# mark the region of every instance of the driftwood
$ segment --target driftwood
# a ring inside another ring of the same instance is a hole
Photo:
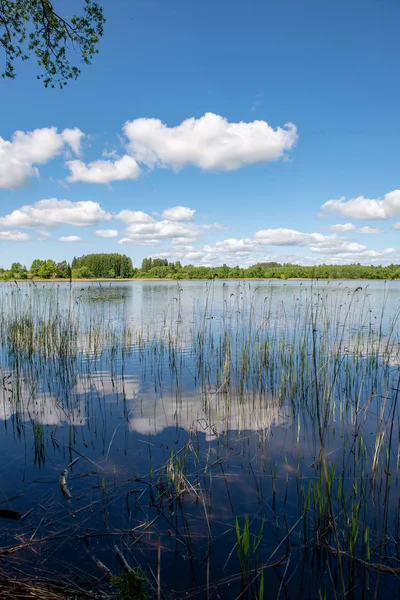
[[[119,549],[117,545],[114,545],[114,551],[115,553],[118,557],[123,567],[126,572],[130,572],[132,570],[130,566],[124,556],[120,549]]]
[[[34,598],[37,600],[69,600],[73,599],[86,600],[96,600],[102,598],[112,598],[104,594],[99,594],[95,592],[87,591],[69,581],[56,581],[45,579],[35,578],[33,579],[19,575],[15,578],[7,575],[0,570],[0,598],[3,600],[10,600]]]
[[[91,557],[98,567],[111,582],[114,582],[114,577],[112,573],[105,564],[92,554]]]
[[[353,561],[367,568],[368,568],[398,577],[400,577],[400,567],[390,567],[390,566],[377,563],[371,563],[360,558],[351,555],[347,552],[344,551],[340,551],[340,555],[350,561]],[[337,556],[338,552],[337,550],[328,544],[324,544],[324,547],[328,549],[331,553]]]

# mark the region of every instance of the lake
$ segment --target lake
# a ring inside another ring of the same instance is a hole
[[[143,580],[149,598],[343,598],[399,598],[399,407],[399,330],[400,282],[362,281],[213,281],[134,281],[128,282],[0,283],[0,525],[0,568],[8,573],[57,578],[109,595],[115,591],[102,564],[117,577],[123,569],[115,545]]]

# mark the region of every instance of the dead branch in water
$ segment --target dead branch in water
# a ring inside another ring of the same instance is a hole
[[[0,598],[3,600],[15,600],[17,599],[26,600],[34,598],[37,600],[89,600],[107,600],[113,597],[107,594],[87,591],[76,585],[70,582],[60,581],[55,582],[51,580],[23,577],[18,576],[18,579],[7,575],[0,570]]]
[[[367,568],[371,569],[395,576],[400,578],[400,567],[391,567],[387,565],[383,565],[378,563],[371,563],[364,560],[355,556],[350,555],[349,553],[344,551],[340,551],[341,556],[351,561],[353,561]],[[324,545],[332,554],[337,555],[337,550],[329,545],[325,543]]]

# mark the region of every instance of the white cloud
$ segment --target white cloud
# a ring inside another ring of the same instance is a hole
[[[400,229],[400,222],[396,222],[393,227],[393,229],[398,230]]]
[[[335,254],[343,251],[352,252],[357,252],[365,250],[366,246],[353,242],[349,241],[344,238],[334,235],[326,236],[319,233],[305,233],[287,229],[282,228],[278,229],[260,230],[254,235],[254,239],[258,242],[264,245],[281,246],[306,246],[313,252],[331,254]]]
[[[257,242],[249,238],[242,239],[230,238],[225,240],[216,242],[214,245],[208,245],[204,246],[204,251],[208,253],[227,253],[236,252],[251,251],[256,248]]]
[[[137,243],[141,245],[146,241],[146,245],[152,245],[151,242],[155,245],[159,244],[160,240],[170,239],[180,243],[195,240],[202,232],[201,228],[191,223],[167,221],[157,221],[153,220],[153,222],[133,223],[126,228],[126,237],[123,242],[121,239],[119,243]]]
[[[207,255],[207,260],[214,260],[219,259],[220,263],[224,258],[235,259],[251,253],[253,262],[256,258],[254,253],[260,253],[264,246],[285,246],[306,247],[313,253],[339,256],[344,253],[349,254],[369,256],[365,253],[370,252],[365,245],[347,239],[336,235],[325,235],[318,233],[306,233],[288,229],[280,228],[274,229],[261,230],[255,233],[253,237],[241,239],[231,238],[217,242],[212,245],[205,245],[203,250]],[[393,250],[388,249],[385,253]]]
[[[366,227],[359,228],[358,231],[359,233],[366,234],[378,234],[383,233],[383,230],[381,228],[377,227],[372,227],[364,226]]]
[[[51,237],[51,233],[47,232],[49,231],[43,230],[38,230],[38,232],[42,237],[43,238],[47,238]]]
[[[230,227],[219,223],[213,223],[212,226],[214,229],[221,230],[228,230],[229,228]]]
[[[200,251],[196,252],[189,252],[185,255],[185,259],[189,261],[198,261],[203,259],[204,257],[204,253]]]
[[[391,218],[400,214],[400,190],[395,190],[386,194],[383,198],[377,199],[367,199],[363,195],[346,201],[344,197],[337,200],[330,200],[324,203],[321,208],[324,210],[338,213],[350,218],[368,220],[372,220],[377,219],[382,220]]]
[[[265,245],[284,246],[307,246],[313,243],[317,244],[322,242],[327,238],[333,238],[336,236],[325,236],[319,233],[311,233],[311,234],[299,232],[294,230],[283,228],[279,228],[275,229],[270,229],[257,231],[254,236],[254,239],[258,242]]]
[[[178,257],[184,255],[186,251],[187,252],[195,251],[196,249],[194,246],[175,243],[175,245],[173,242],[173,255]]]
[[[333,263],[352,263],[359,262],[365,264],[375,263],[380,264],[393,262],[400,254],[393,248],[387,248],[383,250],[372,250],[361,244],[336,235],[324,235],[317,233],[307,233],[284,229],[272,229],[258,231],[253,237],[241,239],[232,238],[205,245],[202,250],[196,250],[192,247],[170,254],[184,261],[207,266],[226,264],[231,265],[249,266],[258,262],[275,261],[281,263],[289,263],[303,265],[312,265],[324,262]],[[264,250],[265,246],[295,246],[307,249],[321,258],[293,254],[277,255],[265,255]],[[164,252],[166,257],[171,253]]]
[[[108,160],[99,160],[86,164],[80,160],[67,161],[66,166],[70,169],[71,174],[67,179],[71,182],[80,182],[106,184],[115,181],[138,178],[140,174],[140,169],[135,159],[130,156],[126,155],[114,161]]]
[[[248,265],[265,261],[265,248],[269,246],[282,247],[296,247],[305,249],[321,258],[306,256],[302,253],[297,256],[290,254],[285,254],[269,259],[281,262],[291,262],[297,264],[318,264],[322,262],[361,262],[368,263],[381,260],[394,260],[397,252],[392,248],[377,250],[369,249],[366,245],[336,234],[309,233],[283,228],[258,230],[252,237],[239,239],[231,237],[211,244],[205,244],[201,249],[194,246],[188,241],[191,235],[196,242],[204,232],[204,226],[188,222],[156,221],[132,225],[127,228],[127,235],[118,243],[154,246],[170,242],[169,249],[163,248],[158,256],[169,257],[200,265],[219,265],[225,263],[231,265]],[[345,224],[344,230],[352,231],[356,228],[350,224]]]
[[[286,254],[284,255],[269,255],[263,256],[261,262],[276,262],[282,264],[289,264],[305,266],[314,266],[322,261],[316,257],[306,257],[293,254]]]
[[[358,253],[344,252],[336,254],[329,262],[333,263],[350,264],[357,263],[382,265],[391,263],[396,260],[400,260],[400,254],[393,248],[388,248],[380,251],[376,250],[368,250],[368,249]]]
[[[124,233],[125,237],[118,241],[119,244],[131,244],[151,246],[159,246],[162,241],[166,240],[175,245],[185,245],[195,242],[199,236],[205,234],[202,226],[197,225],[187,220],[194,215],[195,210],[180,206],[167,209],[162,213],[163,218],[170,215],[171,219],[157,220],[145,212],[125,209],[116,214],[115,218],[121,220],[128,225]]]
[[[31,237],[27,234],[19,231],[13,230],[11,231],[0,231],[0,241],[28,241]]]
[[[162,245],[161,244],[161,240],[157,239],[151,239],[136,237],[135,238],[125,237],[126,238],[121,238],[118,242],[118,244],[125,245],[133,245],[153,247]]]
[[[102,220],[107,220],[111,218],[111,215],[102,209],[99,203],[91,201],[84,201],[74,202],[66,200],[59,200],[55,198],[41,200],[31,205],[25,205],[9,214],[0,218],[0,227],[12,227],[35,228],[41,229],[46,228],[53,228],[58,224],[68,224],[80,227],[91,226],[98,224]]]
[[[192,220],[195,213],[195,209],[191,209],[186,207],[180,206],[175,206],[167,209],[163,211],[162,216],[165,220],[174,221],[188,221]]]
[[[113,229],[107,229],[105,230],[99,230],[95,231],[95,235],[102,238],[113,238],[118,236],[118,231]]]
[[[156,222],[154,218],[142,211],[138,211],[125,209],[116,214],[115,218],[121,220],[126,223],[129,224],[148,223],[152,223]]]
[[[81,153],[81,143],[83,136],[84,138],[84,133],[75,127],[74,129],[67,129],[63,130],[62,134],[61,134],[64,140],[72,149],[74,153],[79,157]]]
[[[368,248],[364,245],[354,242],[350,242],[341,238],[332,236],[331,238],[327,237],[327,239],[322,241],[310,244],[309,248],[312,252],[326,254],[338,254],[342,252],[355,253],[362,252]]]
[[[82,238],[78,236],[71,235],[71,236],[60,237],[59,240],[59,241],[68,243],[82,241]]]
[[[336,233],[346,232],[355,230],[357,228],[351,223],[346,223],[344,224],[336,224],[329,226],[329,230]]]
[[[224,117],[211,113],[207,113],[199,119],[189,118],[176,127],[168,127],[158,119],[144,118],[125,123],[124,132],[129,141],[129,149],[136,160],[152,167],[156,166],[169,167],[178,170],[191,165],[206,170],[217,170],[230,171],[252,164],[277,160],[283,157],[285,152],[293,148],[298,138],[296,126],[289,122],[284,127],[272,128],[267,122],[260,120],[249,122],[230,123]]]
[[[80,150],[80,141],[84,134],[78,129],[66,129],[59,134],[56,127],[37,129],[30,132],[17,131],[12,135],[11,142],[0,137],[0,188],[15,189],[25,185],[30,178],[39,174],[36,165],[44,164],[59,154],[67,145],[77,154]]]
[[[192,244],[198,241],[197,237],[198,235],[202,235],[204,233],[202,231],[194,232],[192,237],[188,236],[177,237],[170,240],[171,244],[174,248],[177,244],[179,246],[183,244]]]

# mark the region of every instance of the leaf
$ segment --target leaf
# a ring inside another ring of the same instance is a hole
[[[264,596],[264,569],[263,567],[261,571],[260,584],[259,591],[258,600],[263,600]]]

